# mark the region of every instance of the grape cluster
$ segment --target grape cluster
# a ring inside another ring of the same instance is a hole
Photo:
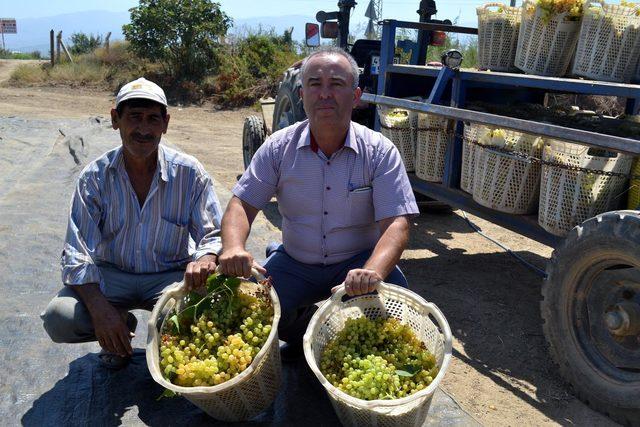
[[[213,386],[224,382],[238,375],[248,367],[266,341],[271,331],[273,318],[273,307],[267,297],[249,295],[236,290],[233,310],[206,310],[198,317],[196,322],[188,322],[187,328],[180,328],[182,333],[177,333],[167,326],[163,332],[160,347],[160,365],[165,378],[180,386]]]
[[[554,18],[556,15],[565,13],[567,14],[565,19],[572,21],[579,21],[582,17],[585,0],[536,0],[536,7],[541,8],[543,20],[547,22]]]
[[[434,355],[428,351],[409,326],[401,323],[396,318],[384,318],[371,319],[361,317],[347,320],[343,329],[337,333],[336,337],[327,343],[321,356],[320,369],[326,379],[339,389],[352,396],[363,400],[394,399],[405,397],[425,388],[432,382],[438,372]]]

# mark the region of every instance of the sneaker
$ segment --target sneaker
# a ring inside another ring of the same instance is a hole
[[[289,343],[287,342],[280,347],[280,354],[282,362],[294,362],[300,360],[304,357],[304,352],[302,342]]]
[[[101,365],[106,368],[112,370],[119,370],[125,367],[130,361],[132,357],[123,357],[113,353],[110,353],[104,350],[103,350],[97,355]]]

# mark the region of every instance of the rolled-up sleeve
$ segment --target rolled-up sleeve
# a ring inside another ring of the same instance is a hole
[[[275,158],[273,151],[273,142],[272,138],[268,138],[255,153],[250,164],[232,191],[234,195],[260,211],[270,200],[276,192],[278,181],[278,177],[276,165],[278,163]]]
[[[101,239],[101,233],[99,227],[99,223],[101,215],[101,209],[98,188],[92,180],[80,177],[78,181],[72,198],[71,207],[64,247],[61,258],[62,272],[62,282],[67,285],[81,285],[91,283],[101,283],[101,275],[99,269],[95,264],[95,257],[96,249]]]
[[[221,243],[220,230],[222,213],[219,201],[215,192],[212,179],[204,172],[199,180],[199,186],[191,214],[190,227],[190,233],[193,239],[196,243],[196,249],[193,255],[193,259],[196,260],[205,255],[210,254],[219,255],[222,247]]]
[[[406,215],[417,215],[419,212],[411,186],[405,168],[398,150],[392,145],[378,160],[375,169],[374,176],[372,181],[373,191],[373,199],[375,214],[375,221],[379,221],[387,218]]]

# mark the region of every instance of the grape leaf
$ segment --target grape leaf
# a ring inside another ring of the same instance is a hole
[[[177,394],[177,393],[171,390],[167,389],[165,389],[161,395],[155,400],[158,401],[164,398],[172,398],[178,395]]]
[[[402,367],[404,368],[395,371],[396,374],[400,376],[407,377],[412,377],[421,371],[421,367],[418,365],[414,365],[408,364],[404,366]]]
[[[168,319],[175,325],[176,331],[179,335],[180,331],[178,316],[179,315],[175,314]]]

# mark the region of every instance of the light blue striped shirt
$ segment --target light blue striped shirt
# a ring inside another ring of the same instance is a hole
[[[221,249],[220,229],[221,209],[213,187],[212,180],[199,162],[194,158],[160,144],[158,150],[158,167],[142,209],[125,170],[121,146],[109,151],[86,167],[79,176],[71,204],[71,210],[63,253],[61,258],[63,283],[70,285],[98,283],[104,286],[97,264],[109,264],[127,272],[138,273],[153,273],[182,268],[190,261],[207,254],[218,254]],[[190,254],[190,236],[195,250]]]

